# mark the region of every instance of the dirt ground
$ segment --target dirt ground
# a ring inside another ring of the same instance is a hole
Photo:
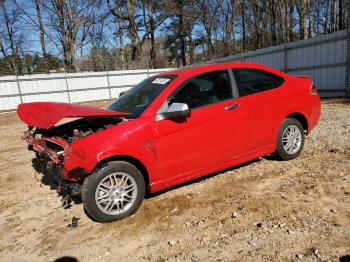
[[[67,256],[73,257],[79,261],[278,261],[350,261],[350,104],[342,104],[329,101],[322,104],[322,115],[319,125],[307,139],[302,155],[293,161],[283,162],[262,158],[247,164],[168,191],[146,199],[140,209],[135,215],[124,220],[108,224],[99,224],[91,221],[85,214],[81,204],[74,205],[69,209],[62,208],[61,200],[55,191],[40,183],[40,175],[36,175],[31,165],[33,153],[26,150],[26,144],[19,138],[25,127],[14,113],[0,114],[0,261],[50,261]],[[77,227],[73,228],[69,226],[73,217],[79,218]]]

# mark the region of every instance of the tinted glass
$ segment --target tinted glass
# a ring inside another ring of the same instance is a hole
[[[273,89],[278,87],[285,81],[280,77],[265,71],[253,69],[234,69],[233,71],[235,78],[238,90],[240,96],[244,96]]]
[[[192,80],[185,85],[172,95],[169,99],[169,105],[174,102],[179,103],[185,103],[192,109],[212,104],[232,98],[233,98],[229,75],[227,71],[217,71],[202,75]]]
[[[128,118],[136,118],[140,116],[144,111],[161,92],[174,80],[176,76],[170,75],[172,76],[151,77],[143,81],[126,92],[109,106],[108,105],[108,109],[115,111],[122,112],[126,112],[131,114],[126,117]]]

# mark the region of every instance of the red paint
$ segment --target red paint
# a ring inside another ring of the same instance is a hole
[[[64,103],[50,102],[34,102],[32,103],[28,103],[20,104],[17,109],[17,113],[21,120],[29,126],[33,126],[46,129],[50,128],[63,118],[72,117],[102,116],[123,116],[127,115],[126,113],[111,111],[112,110],[102,109],[96,108],[84,105]]]
[[[74,178],[74,170],[81,169],[90,174],[101,162],[111,159],[133,159],[143,165],[147,173],[151,193],[159,191],[195,178],[203,176],[275,152],[278,128],[289,115],[297,113],[305,117],[308,126],[307,131],[308,135],[316,125],[320,116],[320,99],[318,95],[310,92],[310,88],[313,83],[309,78],[292,76],[266,66],[252,63],[227,63],[202,66],[163,73],[159,75],[177,75],[176,79],[157,97],[140,117],[120,124],[77,140],[65,149],[65,158],[63,162],[63,174],[67,180],[76,181],[82,178]],[[279,88],[243,97],[227,100],[222,102],[192,110],[191,115],[183,121],[164,120],[156,121],[155,116],[157,112],[166,99],[185,81],[197,75],[207,72],[230,68],[255,68],[270,72],[283,78],[284,82]],[[63,117],[71,116],[126,115],[106,110],[80,106],[54,103],[19,105],[18,113],[23,121],[30,126],[38,126],[46,129]],[[229,112],[224,108],[233,104],[239,104],[239,107]],[[50,117],[43,119],[33,115],[44,116],[44,110]],[[38,143],[32,140],[27,140],[29,144]]]

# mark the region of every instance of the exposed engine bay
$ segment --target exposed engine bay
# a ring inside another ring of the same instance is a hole
[[[65,157],[70,154],[71,149],[71,145],[74,141],[112,127],[127,120],[123,118],[115,116],[106,116],[102,117],[88,117],[82,118],[51,127],[52,128],[47,129],[31,127],[24,133],[23,138],[29,144],[28,149],[34,151],[37,157],[33,161],[33,166],[37,172],[41,173],[49,179],[55,186],[59,195],[63,196],[63,202],[64,206],[69,207],[71,202],[71,196],[80,195],[81,191],[81,186],[84,178],[87,174],[82,170],[75,170],[72,179],[67,179],[68,174],[64,167]]]
[[[87,117],[59,125],[54,126],[49,129],[39,129],[41,128],[35,130],[34,134],[40,134],[46,137],[60,137],[70,144],[74,141],[81,138],[114,126],[126,120],[122,118],[114,116],[106,116],[104,117]]]

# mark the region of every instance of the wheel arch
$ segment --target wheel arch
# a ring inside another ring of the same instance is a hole
[[[303,128],[306,132],[307,135],[309,132],[309,124],[307,119],[304,114],[297,112],[295,112],[290,114],[285,118],[291,118],[295,119],[299,121],[303,127]]]
[[[127,155],[115,155],[113,156],[112,156],[105,158],[98,162],[94,169],[94,171],[102,167],[107,163],[113,161],[124,161],[129,163],[133,165],[140,170],[141,173],[144,179],[146,188],[146,193],[149,193],[150,187],[150,180],[149,173],[145,165],[138,159],[134,157]]]

